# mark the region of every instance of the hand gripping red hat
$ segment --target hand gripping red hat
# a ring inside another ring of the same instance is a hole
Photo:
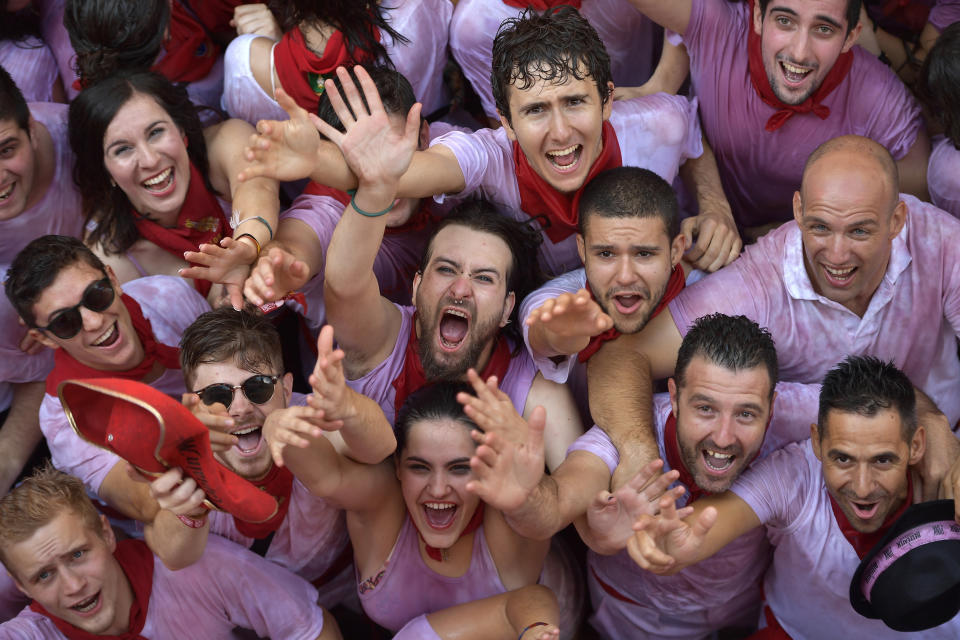
[[[215,460],[211,447],[208,428],[184,406],[169,396],[143,383],[124,379],[102,378],[81,380],[66,380],[59,385],[58,394],[70,424],[81,437],[100,447],[110,450],[149,476],[156,476],[173,467],[179,467],[197,482],[214,508],[228,512],[240,520],[255,523],[266,522],[278,512],[277,500]]]

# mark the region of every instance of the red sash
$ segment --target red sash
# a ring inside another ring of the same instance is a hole
[[[405,350],[403,366],[399,374],[392,384],[396,391],[394,406],[397,413],[400,409],[409,395],[427,384],[419,354],[418,343],[416,332],[416,315],[414,314],[411,324],[411,334]],[[497,376],[499,383],[502,384],[511,360],[510,350],[506,338],[502,335],[498,335],[497,340],[486,366],[480,374],[480,378],[485,381],[491,376]]]
[[[220,51],[210,39],[205,29],[177,0],[171,4],[171,13],[168,38],[164,41],[165,55],[153,65],[152,70],[163,75],[172,82],[193,82],[206,77],[212,69]]]
[[[749,0],[751,18],[748,25],[748,59],[751,82],[755,90],[764,103],[778,109],[768,120],[765,126],[765,131],[776,131],[794,115],[812,112],[824,121],[830,114],[830,109],[822,104],[823,100],[846,79],[853,62],[853,54],[851,50],[840,55],[821,84],[812,95],[799,105],[786,105],[774,93],[764,67],[761,48],[761,37],[754,31],[752,19],[754,0]]]
[[[134,211],[134,220],[140,236],[155,244],[169,253],[182,259],[185,251],[197,251],[201,243],[218,244],[222,237],[232,235],[232,230],[215,195],[207,190],[203,177],[191,161],[189,187],[174,228],[166,228]],[[212,283],[206,280],[196,279],[194,283],[198,291],[206,298]]]
[[[283,88],[301,107],[312,113],[317,113],[319,97],[324,91],[323,80],[333,75],[337,67],[344,66],[349,67],[371,61],[374,57],[368,52],[361,49],[351,51],[341,31],[334,31],[328,38],[322,58],[318,56],[308,49],[303,34],[297,26],[285,34],[274,49],[275,68]],[[380,31],[375,27],[371,27],[372,33],[376,40],[380,41]]]
[[[602,150],[589,172],[583,184],[576,192],[569,194],[559,192],[542,178],[530,165],[526,156],[516,141],[513,142],[513,156],[521,202],[521,210],[532,218],[544,218],[546,223],[542,225],[546,234],[553,243],[560,242],[577,231],[579,198],[583,187],[598,174],[607,169],[620,167],[622,163],[619,144],[615,130],[608,121],[604,121],[602,129]]]
[[[484,508],[484,502],[480,501],[470,520],[458,537],[458,541],[465,536],[474,532],[483,522]],[[428,556],[439,563],[443,561],[442,549],[430,546],[425,541],[418,528],[417,531],[421,540],[424,540],[425,550]],[[416,529],[415,521],[411,518],[411,522]]]
[[[912,478],[908,472],[907,498],[902,506],[894,513],[889,515],[880,527],[872,533],[864,533],[857,530],[853,527],[832,495],[828,494],[836,522],[844,536],[853,547],[861,561],[872,548],[878,544],[885,534],[893,524],[907,509],[912,504],[913,494]]]
[[[160,362],[166,369],[180,369],[179,349],[164,344],[155,339],[150,321],[143,314],[138,302],[126,294],[122,294],[121,299],[129,314],[136,334],[144,349],[144,357],[140,364],[133,368],[125,371],[105,370],[95,369],[79,362],[62,347],[54,351],[55,366],[46,379],[46,393],[56,396],[58,387],[62,381],[70,379],[111,378],[120,378],[140,381],[152,369],[155,362]]]
[[[99,635],[86,632],[51,614],[35,601],[30,604],[30,609],[50,619],[60,632],[69,640],[149,640],[140,634],[145,624],[151,594],[154,569],[154,555],[142,540],[129,539],[118,542],[114,554],[131,586],[133,598],[129,614],[128,631],[117,635]]]
[[[285,467],[280,467],[272,464],[270,470],[262,480],[250,481],[260,489],[277,499],[278,508],[276,514],[268,521],[261,523],[250,523],[233,517],[238,530],[242,535],[256,539],[262,539],[278,529],[284,520],[288,511],[293,481],[293,474]]]
[[[530,7],[538,11],[544,11],[548,9],[552,9],[564,5],[568,5],[578,10],[581,8],[582,0],[502,0],[506,5],[523,9]]]
[[[672,271],[665,291],[660,301],[651,314],[648,322],[658,315],[667,305],[685,286],[685,275],[679,262]],[[604,332],[592,337],[587,346],[579,352],[578,357],[579,362],[585,362],[597,352],[605,342],[615,339],[621,335],[617,328],[613,327]],[[594,299],[595,298],[588,282],[586,288]]]

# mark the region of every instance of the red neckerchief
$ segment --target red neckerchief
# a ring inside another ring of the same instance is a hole
[[[402,369],[392,384],[396,391],[394,406],[398,413],[409,395],[427,384],[419,354],[418,343],[416,332],[416,312],[412,319],[410,337],[405,350]],[[480,374],[480,378],[485,381],[491,376],[497,376],[498,382],[502,385],[511,360],[510,350],[506,338],[499,333],[496,342],[486,366]]]
[[[420,206],[403,225],[384,228],[384,235],[396,235],[420,231],[435,223],[437,219],[433,212],[428,199],[421,199]],[[314,181],[310,181],[304,190],[305,194],[331,197],[346,207],[350,202],[350,196],[345,192],[318,183]]]
[[[480,501],[470,520],[458,537],[458,541],[465,536],[474,532],[483,523],[484,506],[484,502]],[[425,541],[419,530],[416,526],[415,522],[411,517],[411,522],[417,530],[419,538],[424,541],[425,549],[427,556],[436,561],[442,562],[443,558],[442,549],[430,546]]]
[[[69,640],[149,640],[140,634],[145,624],[152,587],[154,568],[154,557],[148,546],[141,540],[128,539],[117,543],[114,555],[131,585],[133,599],[129,613],[128,631],[117,635],[99,635],[86,632],[51,614],[35,601],[30,604],[31,610],[49,618],[61,633]]]
[[[604,121],[602,128],[602,150],[580,188],[572,194],[565,194],[558,191],[543,179],[530,165],[526,156],[516,141],[513,142],[513,156],[521,202],[521,210],[532,218],[544,218],[546,222],[541,224],[544,231],[553,243],[560,242],[577,231],[578,213],[578,206],[583,187],[602,171],[622,166],[621,154],[616,133],[609,121]]]
[[[360,64],[373,60],[372,54],[362,49],[350,51],[347,43],[341,31],[337,30],[330,35],[324,49],[323,56],[319,57],[308,48],[299,27],[294,27],[284,35],[274,48],[274,65],[282,87],[301,107],[312,113],[316,113],[319,102],[319,95],[323,93],[323,79],[331,77],[339,66],[351,67],[356,64]],[[380,31],[375,27],[371,27],[371,31],[376,40],[380,41]]]
[[[913,495],[912,478],[908,472],[907,496],[902,506],[894,513],[889,515],[880,527],[872,533],[864,533],[857,530],[853,527],[832,495],[827,492],[836,522],[847,541],[852,545],[861,561],[881,539],[888,530],[912,503]]]
[[[268,521],[261,523],[250,523],[234,517],[234,522],[239,532],[244,536],[256,539],[264,538],[279,528],[286,516],[289,506],[293,482],[293,474],[285,467],[279,467],[274,464],[264,478],[251,482],[260,489],[265,491],[276,499],[278,504],[277,513]]]
[[[180,209],[175,228],[166,228],[134,211],[134,221],[140,236],[152,242],[169,253],[181,259],[185,251],[197,251],[201,243],[218,244],[222,237],[232,235],[232,230],[215,195],[208,190],[201,174],[191,161],[190,166],[190,183],[185,199]],[[198,291],[205,297],[209,292],[212,282],[195,278],[194,283]]]
[[[173,82],[193,82],[206,77],[212,69],[217,59],[219,51],[215,44],[211,41],[205,29],[177,0],[171,3],[171,11],[168,36],[164,43],[165,55],[151,68]]]
[[[750,18],[748,22],[748,53],[749,71],[752,85],[763,102],[777,110],[768,120],[764,129],[769,132],[776,131],[795,114],[812,112],[824,121],[830,114],[830,109],[822,104],[823,100],[846,79],[853,62],[853,54],[851,50],[840,55],[817,90],[800,105],[786,105],[774,93],[764,67],[761,48],[761,36],[754,31],[752,19],[754,0],[749,0]]]
[[[931,6],[922,2],[917,2],[913,0],[886,0],[880,10],[881,15],[885,18],[905,27],[910,33],[920,33],[928,20],[928,16],[931,10]]]
[[[548,9],[552,9],[564,5],[568,5],[578,10],[580,9],[582,0],[503,0],[504,4],[514,7],[525,9],[529,6],[538,11],[544,11]]]
[[[136,366],[126,371],[105,370],[95,369],[79,362],[62,347],[54,351],[55,365],[46,380],[46,393],[56,396],[58,387],[62,381],[70,379],[119,378],[141,381],[144,376],[151,371],[155,362],[159,362],[167,369],[180,369],[179,349],[159,342],[154,336],[150,321],[145,318],[138,302],[126,294],[122,294],[121,299],[129,314],[137,337],[144,349],[144,359]]]
[[[685,286],[685,275],[679,262],[672,271],[665,291],[660,301],[650,316],[648,322],[658,315],[667,305]],[[598,351],[605,342],[615,339],[622,334],[614,327],[592,337],[586,347],[578,353],[578,362],[586,362]],[[588,281],[586,287],[592,298],[596,300]]]

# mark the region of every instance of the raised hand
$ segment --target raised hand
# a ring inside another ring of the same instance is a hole
[[[314,391],[308,398],[308,405],[320,413],[325,422],[320,426],[327,430],[334,430],[343,427],[344,421],[357,415],[357,410],[352,401],[353,395],[346,385],[342,362],[345,356],[342,350],[333,348],[334,330],[331,325],[325,325],[321,330],[317,340],[318,356],[313,372],[308,379]]]
[[[289,115],[289,119],[284,121],[262,120],[258,122],[256,128],[257,132],[251,136],[244,154],[249,165],[238,175],[238,180],[242,182],[256,177],[265,177],[283,181],[294,181],[310,176],[314,169],[321,140],[316,126],[305,109],[299,106],[282,88],[277,88],[275,96],[278,104]]]
[[[639,567],[660,575],[669,574],[679,565],[689,564],[694,561],[707,533],[717,521],[717,510],[713,507],[708,507],[690,524],[682,520],[693,512],[693,507],[690,506],[677,510],[672,496],[668,495],[661,498],[659,515],[654,516],[642,515],[634,526],[635,534],[628,542],[627,549],[630,556]]]
[[[311,443],[306,437],[318,438],[322,436],[323,430],[319,425],[323,423],[322,412],[309,406],[293,406],[271,412],[265,419],[262,429],[262,436],[267,443],[274,463],[280,467],[284,466],[283,453],[285,447],[290,446],[301,448],[307,448]]]
[[[468,380],[476,395],[472,396],[464,391],[458,394],[457,399],[464,407],[465,414],[488,434],[496,432],[502,438],[515,443],[521,443],[527,440],[528,423],[517,411],[508,395],[499,389],[497,377],[491,376],[485,383],[472,367],[467,373]]]
[[[280,299],[288,292],[299,289],[308,281],[310,275],[308,266],[303,262],[284,249],[278,246],[273,246],[266,253],[261,255],[251,270],[243,286],[243,294],[246,299],[257,306]]]
[[[539,307],[533,310],[525,320],[525,324],[531,328],[531,343],[535,350],[542,350],[554,355],[573,355],[586,347],[592,337],[613,327],[613,321],[592,297],[586,289],[581,289],[574,294],[566,293],[547,300]],[[539,331],[545,344],[537,344],[534,339],[534,334]]]
[[[235,424],[234,420],[228,415],[227,410],[222,404],[216,403],[210,406],[204,405],[196,394],[187,392],[182,395],[182,403],[209,429],[211,448],[214,452],[222,452],[227,450],[238,443],[238,438],[228,431],[233,428]]]
[[[168,510],[176,515],[191,516],[199,516],[207,511],[202,505],[205,499],[205,495],[193,478],[184,475],[180,468],[172,468],[149,483],[150,493],[162,509]]]
[[[705,212],[682,221],[681,231],[685,237],[688,249],[684,255],[684,259],[695,267],[709,272],[713,272],[728,264],[738,257],[742,248],[742,241],[731,212],[727,206],[726,210]]]
[[[246,4],[235,7],[234,15],[229,24],[235,28],[238,35],[250,34],[263,35],[275,41],[279,41],[284,33],[267,5],[263,3],[255,4]]]
[[[225,285],[232,307],[238,310],[243,307],[243,287],[249,273],[251,264],[256,258],[256,251],[249,242],[239,241],[229,237],[224,237],[219,244],[201,244],[196,252],[186,251],[183,258],[193,265],[179,270],[179,276],[197,279],[205,279],[211,282]]]

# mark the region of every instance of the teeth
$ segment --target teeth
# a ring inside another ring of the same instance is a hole
[[[823,267],[832,275],[840,277],[850,274],[854,269],[854,267],[843,269],[836,269],[829,267]]]
[[[576,144],[565,149],[554,151],[548,151],[546,155],[555,156],[560,156],[567,155],[576,151],[579,146],[580,145]]]
[[[168,179],[172,171],[172,167],[171,167],[154,177],[144,181],[143,184],[147,186],[153,186],[159,184]]]
[[[428,502],[429,503],[424,503],[427,508],[438,510],[442,510],[453,509],[456,505],[448,503],[444,503]]]
[[[251,427],[232,432],[231,434],[236,436],[249,434],[262,428],[259,426],[251,426]]]
[[[3,190],[0,194],[0,200],[4,200],[8,198],[12,192],[15,183],[11,183],[10,185]]]
[[[731,458],[734,456],[731,454],[724,454],[712,451],[707,450],[706,453],[711,456],[722,460],[726,460]]]
[[[448,309],[444,312],[447,314],[463,318],[467,318],[466,313],[458,309]]]
[[[782,61],[781,63],[786,70],[793,73],[798,74],[805,74],[810,70],[799,67],[786,62]]]
[[[93,346],[98,346],[103,343],[112,338],[113,334],[116,329],[116,324],[114,323],[110,328],[110,329],[100,336],[97,340],[92,343]]]
[[[85,612],[90,610],[94,607],[97,602],[99,594],[96,594],[90,598],[75,605],[72,608],[80,612]]]

